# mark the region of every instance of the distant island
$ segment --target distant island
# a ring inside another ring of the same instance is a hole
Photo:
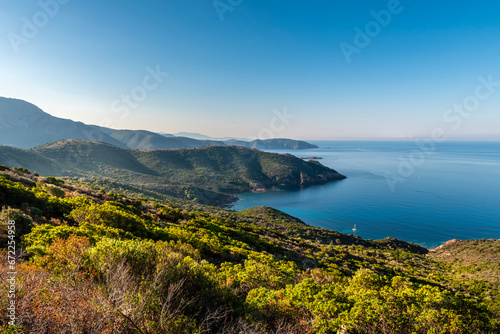
[[[304,141],[280,138],[260,140],[260,139],[246,141],[234,139],[220,140],[215,140],[205,136],[199,135],[199,139],[162,133],[160,134],[143,130],[119,130],[93,125],[89,125],[71,120],[54,117],[32,104],[22,100],[0,97],[0,144],[25,149],[64,139],[78,139],[104,142],[122,148],[143,150],[150,149],[196,148],[206,146],[239,146],[258,149],[289,149],[296,150],[317,148],[317,146]],[[194,134],[184,133],[188,135]]]

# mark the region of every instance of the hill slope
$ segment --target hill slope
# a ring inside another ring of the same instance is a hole
[[[429,253],[430,258],[443,264],[444,269],[448,274],[450,283],[455,289],[473,294],[484,300],[487,305],[497,313],[500,314],[500,239],[480,240],[454,240],[441,246]]]
[[[468,286],[458,275],[450,286],[451,273],[446,270],[446,263],[430,258],[424,248],[401,241],[378,242],[306,225],[287,215],[271,208],[255,208],[239,213],[213,208],[195,210],[182,206],[155,203],[125,196],[108,195],[104,192],[64,183],[56,179],[31,176],[20,172],[0,170],[0,247],[13,241],[27,248],[28,255],[16,261],[16,300],[16,328],[7,328],[7,311],[0,315],[0,332],[36,332],[59,333],[74,328],[86,333],[225,333],[273,334],[324,333],[394,334],[405,333],[457,333],[478,334],[499,332],[499,300],[492,299],[488,285]],[[498,244],[480,244],[470,246],[488,249],[487,268],[499,254]],[[466,259],[469,253],[463,247],[451,252],[456,260]],[[9,272],[8,261],[1,261],[0,273]],[[0,308],[7,309],[9,298],[0,298]],[[8,232],[11,219],[15,221],[16,235]],[[9,290],[9,281],[1,279],[0,288]],[[3,256],[7,256],[7,249],[0,248]],[[469,259],[477,259],[478,253]]]
[[[151,149],[162,149],[185,148],[194,148],[211,145],[224,145],[223,142],[212,140],[198,140],[184,137],[168,136],[161,135],[153,132],[142,130],[117,130],[99,127],[100,130],[108,135],[112,138],[124,144],[127,148],[140,150]]]
[[[29,148],[62,139],[72,139],[95,140],[106,142],[119,147],[124,147],[124,144],[119,141],[112,138],[106,134],[83,123],[65,119],[57,118],[46,113],[34,105],[23,100],[11,99],[0,97],[0,144],[22,148]]]
[[[14,167],[22,167],[46,175],[71,177],[104,178],[110,181],[132,185],[162,194],[189,199],[208,204],[223,204],[234,200],[234,196],[239,193],[270,188],[285,185],[299,186],[324,183],[345,178],[339,173],[316,162],[307,162],[293,156],[270,153],[235,146],[210,146],[194,149],[156,150],[147,150],[141,151],[124,149],[105,143],[77,140],[64,140],[26,150],[15,149],[8,147],[0,147],[0,164],[7,164]]]
[[[195,148],[210,145],[226,145],[224,141],[210,140],[200,140],[184,137],[178,137],[171,135],[164,135],[142,130],[116,130],[72,121],[51,116],[32,104],[25,101],[0,97],[0,145],[4,145],[22,148],[29,148],[64,139],[77,139],[98,141],[108,143],[122,148],[139,149]],[[262,141],[254,141],[250,143],[239,141],[228,143],[247,147],[263,149],[293,149],[312,148],[317,147],[306,142],[286,139],[271,139]]]

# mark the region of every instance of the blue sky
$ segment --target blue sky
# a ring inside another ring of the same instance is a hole
[[[349,1],[345,0],[327,1],[221,0],[217,2],[181,0],[112,1],[76,0],[0,1],[0,96],[20,98],[33,103],[55,116],[118,128],[144,129],[174,133],[180,131],[198,132],[213,136],[257,137],[262,136],[287,137],[303,139],[398,138],[428,138],[436,128],[442,128],[448,137],[458,139],[500,139],[500,86],[479,89],[490,94],[474,105],[474,97],[481,78],[500,83],[500,3],[496,1]],[[465,102],[472,102],[471,111],[460,113],[448,110]],[[348,61],[340,45],[349,45],[356,49]],[[356,44],[357,30],[367,35],[369,43]],[[151,71],[162,73],[158,82],[150,75]],[[378,13],[384,20],[377,22],[372,12]]]

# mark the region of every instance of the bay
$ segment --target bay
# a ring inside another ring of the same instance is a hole
[[[278,153],[289,153],[300,157],[319,156],[323,158],[319,162],[345,175],[347,179],[322,185],[308,186],[295,189],[277,190],[258,193],[246,193],[239,196],[240,200],[233,204],[233,208],[239,211],[250,207],[264,205],[276,208],[301,219],[308,224],[347,233],[353,233],[352,229],[356,223],[357,234],[366,239],[379,239],[390,237],[413,242],[429,248],[436,247],[450,239],[463,239],[500,238],[500,142],[447,142],[439,144],[420,144],[410,141],[317,141],[318,149],[294,151],[272,150]]]

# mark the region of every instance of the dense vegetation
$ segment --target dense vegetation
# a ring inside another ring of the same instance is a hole
[[[77,140],[64,140],[27,150],[23,150],[7,147],[0,147],[0,163],[35,170],[42,175],[62,176],[80,178],[88,184],[90,179],[97,181],[96,177],[116,185],[120,184],[137,189],[134,193],[149,192],[161,198],[168,196],[211,205],[223,205],[234,201],[236,194],[252,190],[265,189],[282,185],[303,185],[323,183],[345,178],[334,170],[313,161],[304,161],[291,155],[274,154],[246,148],[230,146],[212,146],[195,149],[137,151],[124,149],[105,143]]]
[[[498,244],[493,241],[465,244],[460,248],[448,246],[431,254],[420,246],[392,239],[374,241],[306,225],[296,219],[274,209],[263,207],[249,209],[239,213],[210,207],[188,208],[172,202],[154,202],[68,184],[57,178],[45,178],[3,167],[0,173],[0,241],[4,246],[9,237],[6,221],[16,219],[16,241],[26,248],[27,254],[19,254],[17,269],[17,327],[7,326],[5,313],[0,314],[3,333],[59,333],[433,333],[499,333],[499,301],[494,289],[497,283]],[[2,288],[6,288],[6,263],[1,262]],[[469,284],[469,279],[486,280],[492,284]],[[0,308],[6,310],[8,300],[1,298]],[[472,277],[462,278],[470,269]]]
[[[445,263],[445,267],[447,271],[453,273],[449,278],[449,283],[454,289],[472,294],[482,299],[496,314],[500,314],[500,240],[496,239],[466,240],[461,241],[455,240],[444,245],[429,254],[433,260]]]

